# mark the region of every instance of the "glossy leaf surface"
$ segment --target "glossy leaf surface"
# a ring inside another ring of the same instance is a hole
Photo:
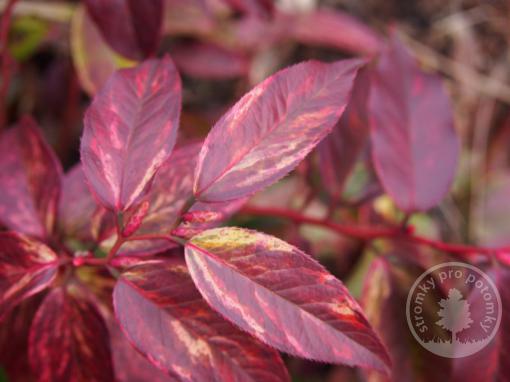
[[[163,11],[163,0],[147,0],[143,1],[135,0],[85,0],[85,6],[107,42],[118,52],[127,57],[134,59],[139,59],[150,55],[155,52],[159,44],[161,32]]]
[[[192,278],[205,299],[224,316],[256,337],[276,348],[294,355],[314,360],[373,368],[383,371],[387,370],[389,360],[384,349],[355,301],[341,282],[325,270],[320,264],[298,249],[272,236],[240,228],[219,228],[203,232],[186,244],[186,259]]]
[[[218,202],[240,198],[251,194],[281,178],[294,168],[331,130],[345,108],[356,72],[361,63],[357,60],[347,60],[329,64],[312,61],[298,64],[281,71],[264,81],[249,92],[217,122],[209,134],[201,150],[195,175],[194,194],[200,201]]]
[[[134,267],[123,274],[117,283],[114,292],[114,303],[116,316],[130,341],[158,367],[183,381],[284,381],[289,380],[284,366],[277,351],[266,347],[222,318],[209,307],[193,284],[182,259],[175,259],[166,261],[154,261]]]
[[[60,382],[69,381],[98,381],[105,382],[114,380],[110,351],[108,331],[104,321],[94,304],[83,296],[71,292],[62,288],[56,288],[46,296],[37,312],[32,325],[29,340],[29,355],[32,368],[37,372],[39,380]]]
[[[101,92],[97,94],[85,116],[85,127],[81,143],[81,155],[84,172],[92,189],[101,203],[109,209],[124,210],[130,207],[146,190],[156,171],[169,156],[174,146],[178,126],[181,100],[181,81],[171,60],[168,56],[160,60],[155,59],[146,61],[137,68],[120,70],[111,77]]]
[[[456,170],[459,152],[459,141],[453,126],[453,114],[449,98],[443,86],[441,77],[423,72],[402,44],[394,37],[387,49],[381,56],[377,67],[374,71],[369,105],[371,122],[372,155],[377,173],[385,189],[392,197],[398,206],[406,212],[426,210],[434,206],[445,196],[448,191]]]
[[[39,242],[19,234],[11,232],[4,232],[0,234],[0,319],[16,305],[25,299],[39,292],[49,286],[56,276],[58,265],[57,254],[45,245]]]
[[[319,166],[323,182],[326,187],[328,192],[336,197],[340,196],[348,176],[351,172],[361,152],[368,142],[369,126],[367,106],[370,86],[370,72],[366,69],[359,70],[359,72],[354,84],[352,94],[348,106],[339,121],[333,129],[331,134],[326,137],[318,146],[318,152],[320,161]]]
[[[0,138],[0,185],[0,222],[8,228],[26,234],[42,238],[52,233],[56,217],[56,213],[61,184],[62,168],[53,152],[44,140],[36,124],[32,119],[25,117],[15,127],[3,132]]]

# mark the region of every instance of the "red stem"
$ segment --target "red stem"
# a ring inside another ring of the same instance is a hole
[[[431,247],[451,254],[470,255],[480,254],[491,255],[504,252],[509,252],[510,248],[506,247],[500,248],[488,248],[457,244],[451,244],[436,240],[412,234],[410,230],[402,230],[400,227],[396,228],[382,228],[366,226],[365,227],[359,226],[339,224],[328,220],[310,217],[304,215],[298,212],[291,210],[279,208],[268,208],[247,206],[242,209],[240,213],[259,216],[268,216],[279,217],[289,219],[297,223],[316,225],[328,228],[338,233],[363,240],[373,240],[379,238],[397,238],[409,241],[417,244]]]
[[[107,257],[103,258],[83,258],[77,263],[80,265],[111,265],[113,259],[120,248],[125,242],[131,241],[154,240],[164,240],[172,242],[179,245],[185,245],[185,240],[175,237],[168,235],[140,235],[138,236],[134,236],[127,238],[118,237],[115,243],[108,253]],[[139,258],[136,256],[125,256],[126,259],[130,257],[133,258]]]
[[[10,82],[11,73],[10,72],[10,56],[8,50],[8,37],[12,12],[15,4],[17,0],[9,0],[3,12],[1,20],[0,32],[1,58],[2,64],[1,69],[2,81],[0,89],[0,129],[4,127],[6,122],[6,97]]]
[[[185,244],[185,240],[169,235],[168,235],[146,234],[148,235],[140,235],[131,237],[127,240],[132,241],[154,240],[164,240],[169,241],[178,245],[183,245]]]

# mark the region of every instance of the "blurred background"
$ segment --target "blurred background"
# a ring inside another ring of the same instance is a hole
[[[510,88],[509,84],[510,2],[501,0],[279,0],[165,0],[162,15],[145,15],[131,25],[120,0],[110,13],[96,14],[79,1],[1,1],[0,129],[13,124],[24,114],[31,114],[37,121],[67,170],[78,161],[83,115],[91,99],[115,69],[137,65],[144,58],[169,54],[177,65],[183,80],[183,103],[179,143],[203,138],[217,119],[241,96],[254,85],[283,67],[308,59],[331,61],[349,57],[364,57],[375,60],[390,30],[396,33],[425,70],[442,74],[452,100],[457,130],[462,142],[461,160],[452,193],[430,213],[413,215],[411,222],[419,233],[447,241],[491,245],[510,244],[506,229],[510,220],[510,150]],[[304,226],[273,217],[237,215],[232,218],[236,224],[272,233],[304,249],[316,257],[347,284],[353,294],[362,300],[371,323],[386,336],[406,331],[405,324],[386,329],[381,321],[384,314],[396,317],[409,286],[422,269],[447,257],[421,248],[403,248],[390,242],[365,244],[314,226]],[[341,222],[397,224],[403,217],[382,190],[367,158],[368,141],[359,157],[345,172],[345,180],[341,185],[329,183],[322,158],[316,151],[288,177],[250,201],[250,205],[286,207],[313,216],[331,216]],[[378,380],[382,377],[351,369],[286,358],[295,381],[335,381]],[[396,359],[402,369],[401,380],[436,380],[430,374],[442,375],[451,365],[430,355],[416,355],[416,350],[402,350]],[[403,261],[391,268],[368,269],[374,253],[391,253],[396,260],[406,258],[399,254],[412,252],[416,261]],[[135,28],[146,30],[141,41],[127,43]],[[424,357],[432,358],[434,371],[425,373]],[[363,284],[368,271],[373,287]],[[388,292],[397,298],[387,305]]]

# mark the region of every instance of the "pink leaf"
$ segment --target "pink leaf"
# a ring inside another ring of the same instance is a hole
[[[249,199],[248,197],[242,198],[226,202],[211,203],[199,202],[194,203],[189,210],[189,212],[184,215],[181,223],[178,227],[172,230],[172,234],[178,236],[186,238],[190,238],[205,230],[219,226],[231,216],[241,209],[243,205],[245,205]]]
[[[418,66],[404,46],[395,37],[390,43],[388,48],[382,55],[378,65],[374,72],[370,100],[372,154],[377,173],[385,189],[401,209],[407,212],[426,210],[436,205],[448,191],[456,170],[459,152],[459,141],[453,125],[453,114],[449,98],[439,76],[423,72]]]
[[[86,7],[105,39],[115,50],[129,58],[138,59],[148,56],[155,52],[159,44],[161,33],[163,9],[163,0],[147,0],[143,1],[135,0],[85,0]]]
[[[150,204],[148,201],[144,201],[137,206],[136,206],[129,217],[122,231],[122,236],[128,237],[135,233],[140,227],[143,221],[147,214]]]
[[[176,149],[171,156],[160,168],[153,182],[150,190],[144,199],[149,202],[150,206],[141,226],[137,231],[137,235],[168,235],[175,225],[179,223],[181,211],[192,196],[193,174],[201,144],[197,143],[192,143]],[[220,220],[216,219],[188,224],[182,228],[199,232],[218,225],[241,207],[245,203],[245,199],[222,203],[194,203],[190,208],[191,213],[197,213],[222,216]],[[144,240],[127,242],[121,247],[121,253],[125,255],[147,255],[166,250],[175,246],[172,242],[165,240]]]
[[[0,183],[2,190],[0,194],[0,222],[10,229],[23,233],[41,238],[52,234],[56,216],[57,205],[60,192],[62,171],[61,166],[52,150],[46,143],[41,135],[37,126],[31,118],[25,117],[14,127],[4,132],[0,137]]]
[[[134,348],[128,341],[115,319],[112,319],[109,327],[113,362],[115,371],[115,380],[119,382],[167,382],[176,381],[176,379],[164,374],[161,370],[157,368]]]
[[[69,291],[62,288],[57,288],[47,295],[37,312],[31,327],[29,339],[29,357],[32,368],[37,374],[40,381],[53,381],[57,382],[78,381],[114,381],[110,351],[108,330],[104,321],[94,304],[84,297],[78,294],[73,294]]]
[[[85,116],[85,127],[81,144],[81,154],[84,172],[92,189],[101,203],[108,208],[122,211],[127,209],[145,193],[156,171],[169,156],[174,146],[178,126],[181,100],[181,81],[171,60],[168,56],[160,60],[148,60],[137,68],[120,70],[113,75],[102,90],[96,96]]]
[[[224,219],[224,215],[222,213],[213,211],[191,211],[183,215],[183,221],[189,223],[202,223],[215,222],[220,221]]]
[[[320,264],[298,249],[272,236],[240,228],[219,228],[203,232],[185,245],[186,259],[192,278],[205,299],[219,312],[240,327],[271,346],[297,356],[320,361],[372,368],[383,371],[388,371],[389,359],[378,338],[372,330],[358,305],[341,282],[325,270]]]
[[[288,376],[279,354],[236,328],[213,311],[202,298],[194,286],[182,258],[163,261],[152,261],[135,267],[122,274],[114,288],[114,301],[115,313],[125,333],[134,346],[161,369],[183,381],[288,381]]]
[[[167,161],[160,167],[149,191],[144,200],[149,202],[149,208],[140,227],[137,231],[137,235],[168,235],[171,229],[178,221],[180,212],[192,194],[193,171],[201,144],[189,144],[175,150]],[[121,253],[125,255],[143,254],[145,255],[163,251],[176,245],[166,240],[129,241],[121,247]]]
[[[22,301],[48,287],[53,281],[57,275],[58,263],[57,254],[45,245],[39,242],[13,232],[4,232],[0,234],[0,320],[15,306]]]
[[[209,202],[217,202],[233,200],[249,195],[278,180],[294,168],[331,130],[345,108],[356,72],[361,64],[359,60],[346,60],[330,64],[326,64],[313,61],[302,63],[283,70],[262,82],[248,93],[218,121],[209,134],[201,150],[195,175],[194,192],[198,200]]]

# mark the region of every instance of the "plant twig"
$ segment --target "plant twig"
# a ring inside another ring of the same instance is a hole
[[[467,245],[446,243],[438,240],[431,239],[413,234],[411,230],[402,231],[401,227],[391,228],[384,228],[365,226],[346,225],[333,222],[329,220],[320,219],[306,216],[296,211],[278,208],[263,208],[246,206],[240,212],[248,215],[277,217],[289,219],[297,223],[315,225],[324,227],[341,234],[355,238],[369,241],[380,238],[396,238],[408,241],[416,244],[430,247],[445,252],[452,254],[466,255],[467,256],[480,254],[489,255],[493,255],[510,251],[509,247],[497,248],[493,248],[479,247]]]
[[[180,245],[184,245],[186,242],[186,240],[170,235],[166,235],[149,234],[145,235],[141,235],[135,236],[129,238],[128,241],[135,241],[156,240],[162,240],[169,241],[175,244]]]

